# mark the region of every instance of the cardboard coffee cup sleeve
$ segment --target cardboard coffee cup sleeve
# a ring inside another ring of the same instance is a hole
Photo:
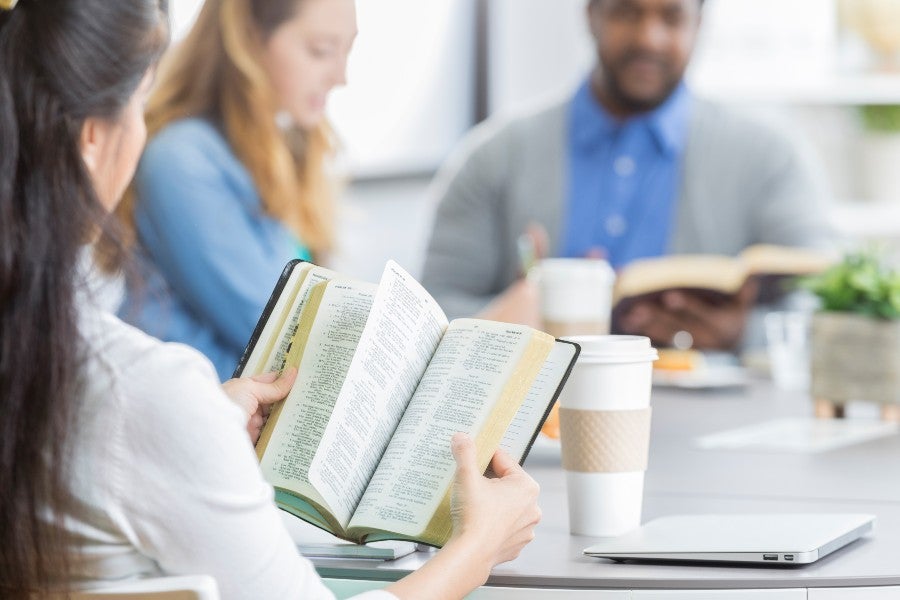
[[[561,451],[563,469],[570,471],[593,473],[610,473],[643,471],[647,469],[648,458],[651,409],[647,407],[639,410],[621,410],[609,411],[560,408]]]

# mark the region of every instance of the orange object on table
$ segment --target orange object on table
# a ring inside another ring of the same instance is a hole
[[[550,413],[543,426],[542,425],[541,433],[552,439],[560,439],[560,430],[559,407],[557,402],[552,408]]]
[[[683,350],[671,348],[663,348],[658,350],[658,359],[654,364],[654,369],[672,371],[689,371],[698,369],[704,365],[704,358],[701,352],[694,350]]]

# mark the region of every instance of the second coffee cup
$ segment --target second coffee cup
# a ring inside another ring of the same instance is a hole
[[[612,293],[615,276],[614,272],[607,262],[601,259],[551,258],[540,261],[535,269],[541,296],[541,314],[544,330],[556,337],[609,333]]]

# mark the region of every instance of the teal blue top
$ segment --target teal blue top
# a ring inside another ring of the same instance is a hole
[[[138,237],[138,283],[129,282],[120,317],[162,340],[181,342],[197,348],[213,362],[222,381],[230,377],[285,264],[293,258],[310,259],[310,252],[280,221],[266,214],[252,177],[232,151],[222,134],[210,121],[192,118],[172,123],[157,134],[146,147],[135,176],[136,200],[135,219]]]

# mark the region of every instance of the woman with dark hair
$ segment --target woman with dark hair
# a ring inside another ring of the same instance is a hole
[[[251,445],[258,433],[261,407],[284,397],[293,376],[232,380],[221,386],[209,361],[183,345],[161,343],[100,310],[75,266],[83,248],[112,227],[109,217],[134,171],[146,134],[142,113],[155,63],[168,37],[160,0],[0,0],[0,410],[0,598],[31,598],[121,579],[173,573],[205,573],[215,577],[224,598],[331,597],[310,564],[298,554],[274,507],[272,488],[263,480]],[[500,477],[488,481],[477,469],[472,441],[460,435],[452,443],[458,466],[454,492],[455,529],[451,541],[418,571],[375,595],[386,597],[459,597],[484,582],[492,565],[513,558],[531,538],[539,515],[536,484],[505,454],[494,456],[493,467]]]

